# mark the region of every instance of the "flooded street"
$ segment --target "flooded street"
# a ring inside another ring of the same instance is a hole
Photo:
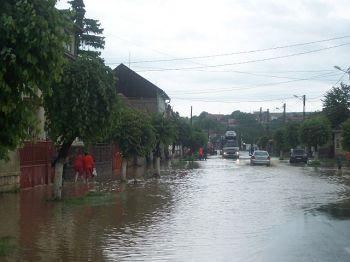
[[[118,191],[101,199],[80,204],[54,203],[46,200],[50,193],[44,188],[23,191],[18,194],[8,194],[0,195],[0,236],[10,236],[15,247],[8,257],[0,257],[3,261],[350,261],[350,204],[349,173],[339,174],[335,171],[325,170],[318,171],[311,167],[291,166],[286,162],[274,161],[271,167],[249,165],[249,160],[244,158],[238,161],[222,159],[216,156],[200,163],[200,168],[188,171],[173,171],[163,175],[161,179],[140,180],[137,184],[120,185],[115,183],[109,187]],[[83,190],[81,185],[74,187],[70,190]]]

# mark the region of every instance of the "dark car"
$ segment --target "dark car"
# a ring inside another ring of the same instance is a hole
[[[308,159],[308,157],[307,152],[303,149],[291,149],[290,158],[290,163],[297,163],[301,162],[303,163],[307,163]]]

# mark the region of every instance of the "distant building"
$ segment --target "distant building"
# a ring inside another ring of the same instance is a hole
[[[129,68],[123,64],[121,64],[114,69],[115,74],[117,78],[117,82],[116,86],[118,94],[122,97],[124,102],[134,108],[149,114],[152,113],[163,113],[167,110],[170,99],[168,95],[161,89]]]
[[[237,127],[235,126],[239,125],[239,121],[236,119],[228,119],[228,127]]]

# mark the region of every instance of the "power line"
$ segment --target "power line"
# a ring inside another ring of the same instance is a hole
[[[332,85],[335,86],[344,78],[344,77],[347,73],[348,72],[344,72],[344,73],[338,80],[335,84]]]
[[[250,100],[205,100],[207,99],[186,98],[175,97],[172,99],[184,100],[188,101],[213,102],[221,102],[234,103],[238,103],[261,102],[265,102],[280,101],[294,99],[296,98],[293,96],[289,96],[291,97],[286,97],[271,99]]]
[[[179,100],[192,101],[199,102],[203,102],[222,103],[255,103],[266,102],[281,101],[295,99],[294,95],[289,97],[286,97],[271,99],[250,100],[210,100],[191,98],[184,98],[174,97],[171,99]],[[323,96],[316,96],[318,97],[313,97],[307,100],[310,101],[316,101],[314,100]]]
[[[274,86],[282,84],[293,83],[291,82],[305,81],[312,80],[324,77],[335,76],[334,73],[331,76],[330,73],[326,73],[328,74],[324,74],[313,76],[313,77],[297,79],[295,80],[284,81],[271,83],[267,83],[253,86],[249,87],[233,87],[225,89],[208,89],[204,91],[203,90],[199,91],[186,92],[182,91],[177,91],[180,92],[182,93],[180,94],[196,94],[215,93],[220,92],[239,91],[253,89],[262,87],[267,86]]]
[[[220,67],[237,65],[253,63],[260,62],[269,61],[279,59],[292,57],[296,56],[301,55],[318,52],[322,51],[336,48],[344,46],[350,45],[350,43],[344,43],[342,44],[336,45],[317,49],[301,52],[278,56],[266,58],[251,60],[244,61],[232,63],[219,64],[213,65],[207,65],[192,67],[167,68],[157,68],[145,70],[137,71],[140,72],[149,72],[168,71],[176,71],[189,70],[207,68],[215,68]],[[110,63],[108,64],[112,64],[114,63]]]
[[[208,55],[200,56],[195,56],[179,58],[168,59],[148,60],[132,61],[131,64],[144,63],[166,62],[177,61],[190,60],[197,59],[201,59],[217,57],[228,56],[240,54],[247,54],[252,53],[263,52],[273,50],[283,49],[292,47],[309,45],[318,43],[327,42],[335,40],[341,40],[339,39],[349,38],[350,36],[340,36],[342,37],[337,37],[320,40],[301,43],[292,44],[273,47],[260,49],[233,52],[229,53],[217,54]],[[156,52],[161,53],[163,52],[160,52],[156,51]],[[117,37],[121,39],[123,38]]]
[[[198,69],[196,70],[190,70],[184,72],[192,72],[194,71],[208,73],[233,73],[251,75],[261,77],[277,78],[284,79],[290,79],[297,80],[300,78],[284,76],[273,75],[261,73],[256,73],[247,71],[229,70],[208,70]],[[315,72],[327,72],[331,73],[335,71],[333,70],[308,70],[303,71],[284,71],[286,72],[308,72],[306,73]],[[138,72],[144,72],[143,70],[139,71],[135,70]],[[142,67],[140,68],[144,68],[146,67]],[[279,71],[282,72],[284,72],[283,71]]]

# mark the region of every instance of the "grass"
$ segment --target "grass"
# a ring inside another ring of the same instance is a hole
[[[192,160],[187,160],[183,159],[178,161],[177,161],[173,163],[171,165],[173,169],[194,169],[199,168],[199,163],[196,162]]]
[[[189,161],[191,162],[188,162],[188,164],[187,168],[190,169],[194,169],[199,168],[199,163],[193,161]]]
[[[308,165],[310,166],[319,167],[337,167],[338,164],[337,159],[321,159],[317,160],[310,160]],[[345,159],[342,159],[341,162],[342,167],[349,167],[349,161]]]
[[[58,202],[65,204],[63,205],[72,206],[76,206],[88,204],[93,205],[99,205],[107,203],[109,203],[113,200],[114,196],[114,194],[109,192],[93,192],[91,191],[86,194],[82,196],[76,197],[72,197],[64,198],[61,200],[52,199],[48,199],[47,201]]]
[[[314,167],[320,167],[321,166],[321,162],[318,160],[312,160],[314,161],[310,161],[308,164],[309,166]]]
[[[3,256],[3,257],[8,255],[16,249],[16,246],[13,244],[12,243],[13,238],[9,236],[4,236],[6,237],[0,237],[0,257]]]

